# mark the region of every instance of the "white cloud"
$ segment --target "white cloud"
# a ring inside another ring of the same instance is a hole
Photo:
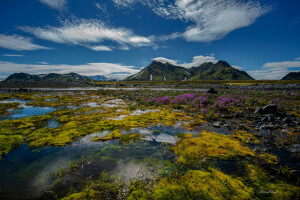
[[[103,75],[107,77],[118,78],[124,78],[132,74],[138,73],[140,71],[133,66],[127,66],[117,63],[89,63],[81,65],[68,65],[64,64],[58,65],[47,65],[25,64],[20,64],[9,62],[0,61],[0,73],[6,74],[10,74],[18,72],[22,72],[32,74],[60,73],[61,74],[73,72],[83,75],[89,76],[92,75]]]
[[[4,54],[1,56],[12,57],[22,57],[24,55],[11,54]]]
[[[107,46],[101,45],[97,45],[99,46],[90,46],[89,48],[95,51],[112,51],[112,48]]]
[[[296,60],[300,60],[300,57],[296,58],[294,59]]]
[[[65,9],[67,5],[67,1],[65,0],[39,0],[39,1],[52,8],[57,10],[61,10]]]
[[[50,49],[50,48],[42,46],[32,43],[32,39],[17,35],[8,35],[0,34],[0,47],[8,49],[21,51],[22,50],[29,50],[46,49]]]
[[[232,65],[232,67],[239,70],[244,69],[242,67],[234,65]]]
[[[158,61],[164,63],[169,63],[173,65],[181,66],[186,68],[197,67],[202,64],[206,62],[209,62],[216,63],[220,60],[217,60],[214,56],[214,54],[209,55],[211,56],[205,56],[201,55],[197,56],[194,56],[192,62],[190,63],[183,63],[179,64],[177,60],[173,60],[161,57],[154,58],[151,60]]]
[[[178,61],[177,60],[173,60],[162,57],[156,57],[158,58],[154,58],[151,60],[156,61],[163,63],[168,63],[174,65],[179,65],[177,63]]]
[[[46,62],[36,62],[39,64],[48,65],[50,63]]]
[[[295,71],[299,71],[300,69],[300,61],[282,61],[284,62],[279,62],[265,63],[262,68],[262,69],[259,70],[247,71],[250,75],[256,79],[272,79],[277,80],[275,79],[280,79],[290,72]],[[289,69],[291,68],[295,68],[295,70]]]
[[[252,24],[261,16],[270,11],[270,7],[263,6],[254,0],[248,0],[247,2],[238,0],[203,0],[199,1],[195,0],[175,0],[175,2],[156,0],[112,0],[119,7],[126,7],[124,8],[132,7],[137,3],[141,3],[142,5],[149,6],[153,11],[153,12],[162,17],[169,19],[179,19],[193,24],[188,26],[184,32],[180,33],[176,32],[169,35],[165,35],[158,38],[163,40],[174,39],[182,37],[188,41],[203,42],[208,42],[221,39],[229,33],[240,28],[246,27]]]
[[[67,20],[62,22],[62,26],[56,27],[47,26],[43,28],[23,27],[19,27],[24,31],[31,33],[37,37],[41,39],[47,40],[58,43],[73,45],[79,45],[87,47],[96,46],[103,46],[103,43],[108,41],[117,43],[120,46],[127,46],[129,45],[134,47],[149,46],[153,45],[150,39],[145,37],[134,34],[131,30],[124,28],[116,28],[107,26],[103,21],[97,20],[88,20],[82,19],[71,21]],[[99,50],[99,48],[91,48],[95,50]],[[108,48],[105,49],[108,50]]]

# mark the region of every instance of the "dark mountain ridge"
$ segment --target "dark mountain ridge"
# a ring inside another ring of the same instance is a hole
[[[220,60],[215,64],[211,62],[207,62],[202,64],[197,67],[186,68],[179,66],[173,65],[169,63],[165,63],[154,61],[148,66],[142,70],[138,73],[127,78],[124,80],[133,81],[167,81],[196,80],[255,80],[244,71],[241,71],[232,67],[225,61]]]

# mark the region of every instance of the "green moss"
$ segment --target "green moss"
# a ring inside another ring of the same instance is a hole
[[[183,139],[184,138],[191,138],[194,136],[190,133],[178,133],[176,136],[179,138]]]
[[[17,109],[20,104],[21,103],[15,102],[11,103],[0,103],[0,115],[1,115],[3,116],[8,114],[9,110],[12,110]]]
[[[133,134],[130,134],[122,135],[119,140],[121,143],[127,143],[133,141],[139,140],[141,137],[141,135],[137,133]]]
[[[231,159],[237,159],[241,157],[253,157],[255,156],[254,152],[250,149],[241,145],[240,142],[227,135],[224,135],[213,132],[209,132],[203,131],[201,134],[202,137],[192,138],[180,140],[173,149],[175,153],[179,156],[178,163],[185,165],[194,165],[207,159],[224,159],[222,160]]]
[[[132,185],[130,189],[130,195],[128,199],[132,200],[139,199],[175,199],[173,200],[189,199],[251,199],[252,190],[244,185],[241,181],[233,178],[217,170],[210,168],[208,172],[197,170],[190,170],[184,175],[179,177],[173,178],[164,178],[160,180],[156,186],[152,188],[152,190],[140,184],[138,185]]]
[[[36,116],[28,117],[20,119],[6,120],[0,122],[0,135],[28,135],[34,131],[34,130],[45,126],[47,123],[52,117],[49,115],[44,115],[40,116]]]
[[[256,198],[257,197],[261,199],[275,199],[290,200],[297,199],[300,195],[300,189],[299,187],[288,184],[281,181],[271,182],[269,177],[270,177],[265,171],[258,167],[253,165],[248,165],[247,167],[248,175],[244,180],[249,186],[253,187]]]
[[[115,130],[113,131],[104,137],[102,139],[101,137],[99,138],[100,137],[93,138],[93,141],[106,141],[116,139],[121,138],[122,135],[119,130]]]
[[[258,159],[266,163],[274,165],[278,164],[279,160],[278,162],[278,158],[277,156],[266,153],[264,154],[262,154],[258,155]]]
[[[0,159],[7,153],[13,149],[19,146],[22,142],[22,136],[18,135],[9,136],[1,135],[0,136]]]
[[[244,143],[248,144],[251,141],[255,144],[259,143],[259,141],[255,136],[253,133],[249,133],[245,131],[241,130],[236,131],[234,132],[233,137],[238,139]],[[250,140],[248,139],[251,138]]]

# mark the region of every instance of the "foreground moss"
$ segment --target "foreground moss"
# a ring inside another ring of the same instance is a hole
[[[137,184],[131,186],[129,200],[144,199],[172,199],[176,200],[187,199],[251,199],[252,190],[244,185],[241,181],[231,177],[217,170],[210,168],[207,172],[199,170],[190,170],[184,175],[180,177],[176,178],[165,178],[161,179],[151,192],[141,185]]]
[[[18,135],[8,136],[4,135],[0,135],[0,161],[2,157],[3,156],[10,151],[15,148],[19,146],[22,142],[22,136]]]
[[[188,165],[194,165],[204,161],[207,159],[221,159],[225,160],[230,159],[237,159],[243,157],[254,157],[255,155],[253,151],[247,147],[242,146],[240,142],[232,138],[231,136],[219,134],[214,132],[208,132],[204,131],[201,133],[201,137],[191,138],[180,140],[173,149],[175,153],[179,156],[178,161],[179,164]]]

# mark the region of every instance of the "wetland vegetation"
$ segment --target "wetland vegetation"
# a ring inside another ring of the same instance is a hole
[[[299,163],[300,153],[299,137],[300,103],[299,90],[238,89],[222,87],[213,92],[174,90],[106,90],[84,91],[58,91],[0,94],[1,107],[0,136],[0,199],[154,199],[298,199],[300,195]]]

